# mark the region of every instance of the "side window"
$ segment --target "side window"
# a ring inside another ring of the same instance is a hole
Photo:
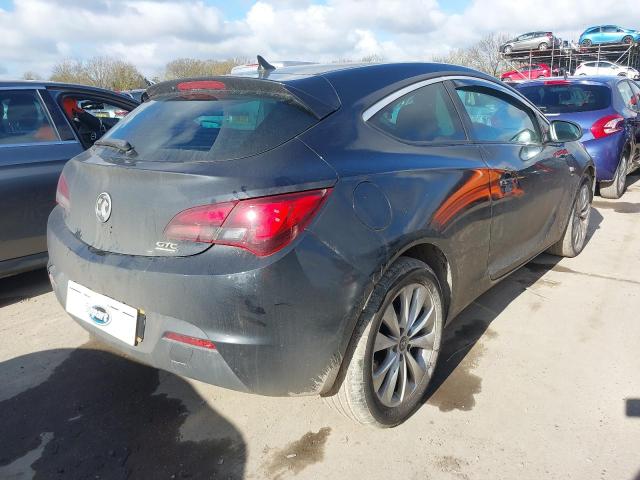
[[[18,90],[14,91],[0,91],[0,144],[25,144],[58,141],[59,139],[51,123],[44,107],[35,91],[29,90]]]
[[[631,103],[633,105],[633,109],[636,111],[640,111],[640,86],[634,82],[630,82],[630,85],[633,92],[634,97],[632,98]]]
[[[458,95],[466,111],[470,118],[475,139],[479,141],[518,143],[539,143],[541,138],[538,125],[533,112],[508,95],[488,88],[478,87],[462,87],[457,89]]]
[[[632,110],[637,110],[637,100],[632,89],[630,84],[626,81],[622,81],[617,84],[617,89],[621,96],[625,106]]]
[[[441,83],[435,83],[415,90],[392,102],[376,113],[368,122],[385,132],[401,140],[416,142],[446,142],[466,139],[463,127],[447,91]]]

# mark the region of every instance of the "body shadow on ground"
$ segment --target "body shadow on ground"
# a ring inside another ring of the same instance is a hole
[[[3,432],[0,436],[0,478],[72,479],[179,478],[208,478],[239,479],[244,477],[247,449],[241,433],[226,419],[210,408],[184,379],[163,372],[164,380],[168,376],[180,399],[157,393],[160,382],[159,370],[132,361],[90,343],[78,349],[64,351],[66,358],[45,381],[0,403],[0,423]],[[202,405],[198,414],[199,422],[208,422],[206,430],[221,433],[215,438],[194,441],[181,439],[180,429],[190,414],[185,405]],[[44,351],[19,357],[0,363],[0,374],[30,375],[22,366],[39,364],[32,356],[52,354]]]
[[[46,269],[37,270],[1,279],[0,280],[0,308],[6,306],[34,297],[53,291],[52,290]]]

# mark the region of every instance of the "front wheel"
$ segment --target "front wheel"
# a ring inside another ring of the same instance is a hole
[[[401,256],[386,272],[375,288],[366,308],[361,315],[354,336],[355,348],[343,381],[337,394],[326,399],[330,405],[349,418],[357,422],[382,427],[392,427],[401,423],[414,413],[420,406],[434,370],[440,346],[444,319],[443,298],[438,280],[434,273],[423,261]]]
[[[512,47],[509,45],[508,45],[504,47],[503,52],[505,54],[510,54],[512,51]]]
[[[582,181],[573,205],[568,222],[562,237],[559,241],[549,248],[548,252],[554,255],[566,257],[575,257],[583,250],[586,240],[589,224],[592,199],[592,180],[586,176]]]
[[[626,36],[622,39],[622,43],[627,45],[631,45],[633,42],[633,37],[631,36]]]
[[[586,39],[582,41],[581,45],[584,47],[591,47],[592,45],[592,41],[588,39]]]
[[[627,171],[628,167],[627,154],[625,151],[621,158],[618,166],[614,175],[614,179],[610,182],[600,182],[600,195],[605,198],[612,199],[619,199],[624,193],[626,186]]]

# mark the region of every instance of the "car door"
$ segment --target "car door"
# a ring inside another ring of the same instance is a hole
[[[57,103],[68,121],[72,126],[76,135],[85,148],[89,148],[93,143],[138,105],[135,100],[119,95],[106,92],[96,92],[68,89],[68,90],[52,92]]]
[[[46,226],[48,216],[55,204],[55,194],[58,177],[66,161],[83,150],[79,142],[67,136],[68,132],[61,131],[45,104],[44,96],[47,92],[43,89],[25,88],[19,89],[0,89],[0,212],[0,261],[16,259],[46,252]]]
[[[602,28],[601,27],[597,27],[593,29],[593,30],[589,35],[592,41],[592,44],[598,44],[603,43],[604,35],[602,32]]]
[[[570,155],[563,145],[544,142],[548,135],[548,123],[527,103],[504,88],[489,82],[478,80],[462,80],[453,83],[461,107],[467,114],[467,126],[491,170],[492,215],[489,260],[489,274],[495,280],[522,264],[545,249],[558,238],[565,221],[568,204],[571,200],[567,192],[577,183],[571,170],[568,159]]]
[[[624,111],[622,112],[625,119],[626,128],[629,130],[629,135],[631,146],[631,154],[630,159],[634,169],[640,162],[640,120],[639,116],[640,108],[640,88],[634,82],[627,80],[623,80],[616,85],[624,104]]]
[[[620,34],[618,32],[618,28],[614,26],[605,26],[601,28],[601,33],[602,43],[615,43],[619,42],[620,38]]]
[[[526,37],[522,43],[522,49],[527,50],[534,48],[533,46],[535,41],[535,33],[529,33],[525,35],[527,36]]]
[[[522,35],[519,37],[518,49],[523,50],[527,50],[529,49],[529,45],[532,36],[531,33],[527,33]]]

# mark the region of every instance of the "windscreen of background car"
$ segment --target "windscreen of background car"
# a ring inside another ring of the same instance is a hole
[[[600,85],[574,84],[561,84],[559,85],[538,85],[519,88],[519,91],[544,112],[547,113],[559,113],[584,112],[604,109],[609,107],[611,103],[611,92],[608,86]]]
[[[274,148],[299,134],[317,122],[314,116],[286,97],[254,94],[216,92],[215,95],[202,93],[152,100],[143,104],[126,117],[103,138],[127,140],[136,151],[138,160],[168,162],[221,161],[251,156]]]

